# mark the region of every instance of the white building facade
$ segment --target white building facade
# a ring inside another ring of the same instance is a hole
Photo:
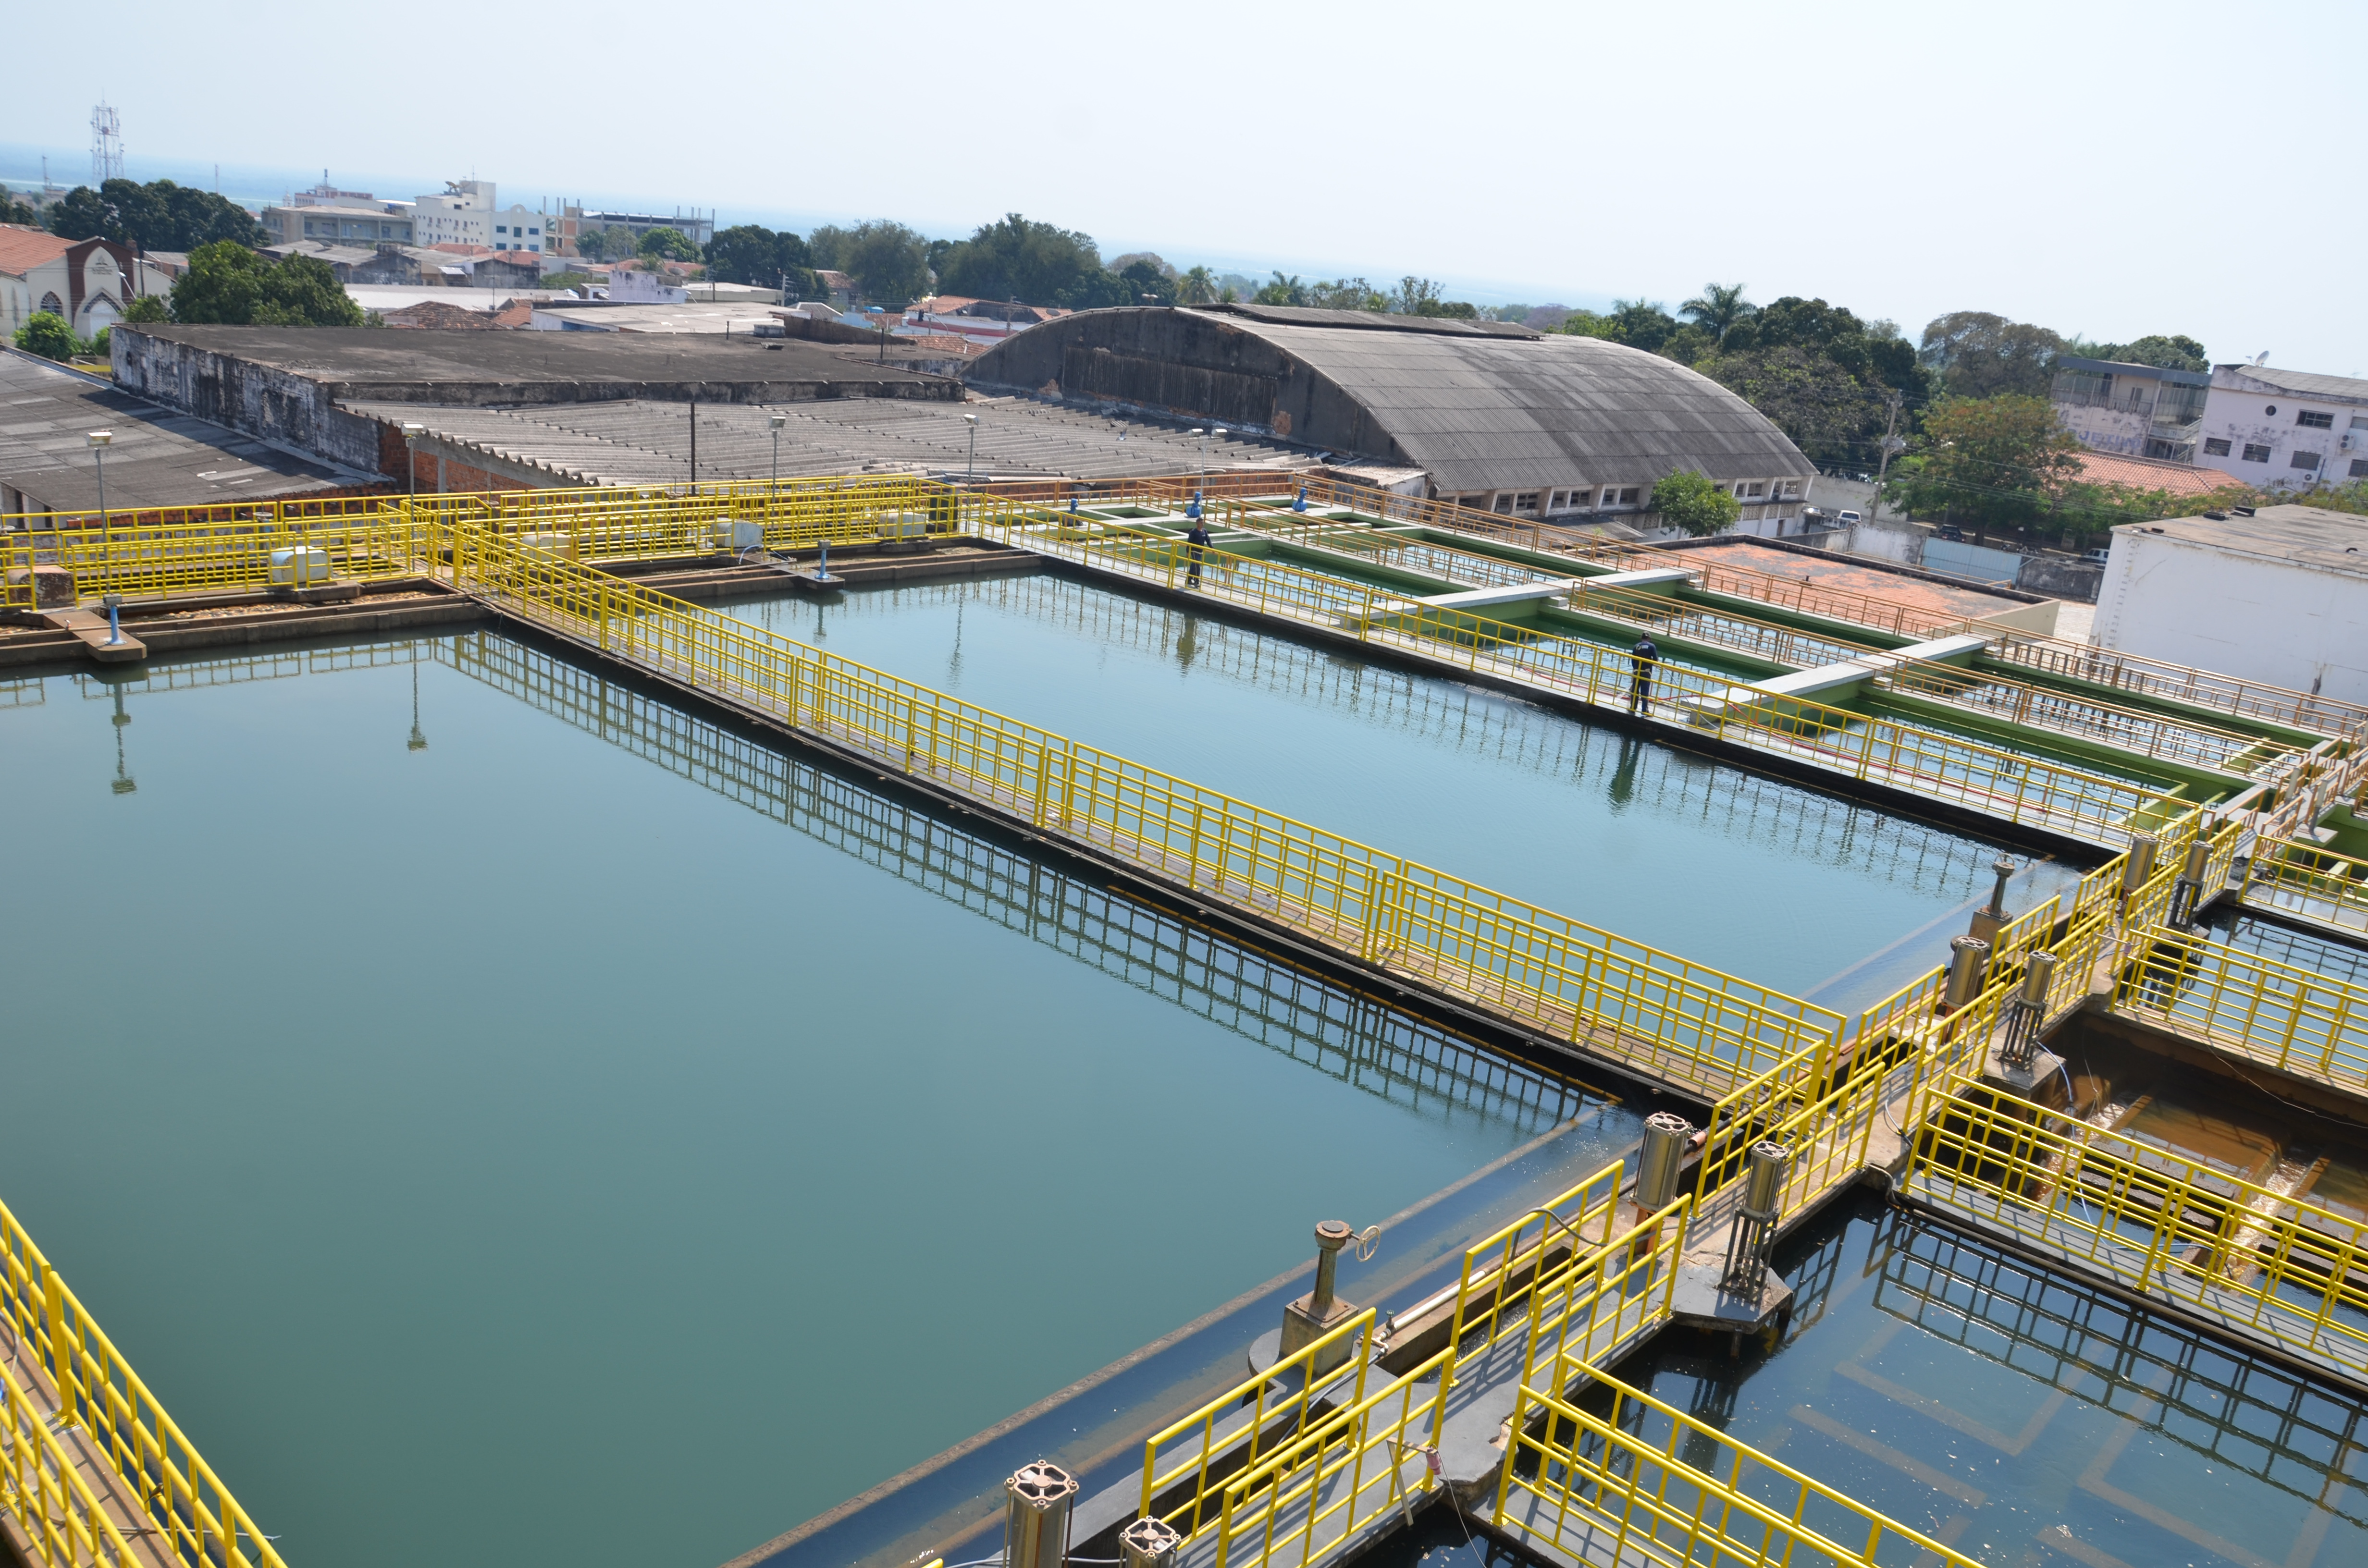
[[[2091,633],[2098,645],[2355,703],[2368,703],[2368,517],[2299,505],[2233,510],[2225,517],[2191,517],[2115,527]]]
[[[553,219],[517,204],[506,209],[498,206],[495,181],[450,181],[444,193],[420,196],[414,205],[413,226],[420,245],[458,244],[538,255],[557,249]]]
[[[2320,483],[2338,484],[2368,478],[2368,380],[2299,372],[2257,365],[2226,364],[2214,367],[2201,423],[2199,449],[2192,461],[2222,471],[2260,489],[2299,491]]]

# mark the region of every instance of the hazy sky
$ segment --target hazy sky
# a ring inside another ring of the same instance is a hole
[[[2368,318],[2311,303],[2359,270],[2362,10],[2306,0],[2257,13],[2222,4],[1627,5],[1394,4],[1190,8],[918,1],[884,11],[716,0],[677,9],[591,0],[524,10],[417,12],[258,0],[223,8],[132,2],[112,8],[105,44],[62,34],[12,84],[0,121],[11,176],[31,150],[63,150],[69,179],[85,177],[88,111],[102,91],[121,113],[132,162],[331,171],[403,197],[472,169],[526,198],[568,191],[799,222],[882,214],[951,234],[1014,210],[1095,234],[1103,248],[1307,274],[1434,275],[1474,300],[1582,302],[1637,293],[1677,304],[1707,279],[1746,281],[1752,299],[1816,294],[1908,330],[1950,309],[1981,308],[2103,339],[2185,331],[2214,355],[2337,373],[2368,373]]]

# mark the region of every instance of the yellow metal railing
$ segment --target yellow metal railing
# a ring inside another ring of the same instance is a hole
[[[1611,1244],[1551,1275],[1531,1293],[1521,1373],[1524,1384],[1565,1355],[1597,1363],[1612,1359],[1671,1316],[1679,1262],[1684,1253],[1697,1199],[1683,1193],[1666,1207],[1614,1236]]]
[[[115,1522],[108,1517],[58,1431],[51,1430],[47,1412],[28,1398],[15,1369],[0,1361],[0,1505],[29,1544],[32,1560],[43,1568],[127,1568],[138,1562]]]
[[[1434,1461],[1454,1371],[1452,1346],[1286,1445],[1225,1484],[1214,1536],[1214,1568],[1262,1568],[1278,1560],[1292,1568],[1315,1568],[1341,1551],[1361,1528],[1388,1516],[1411,1517],[1414,1497],[1441,1484]]]
[[[1193,547],[1166,537],[1078,526],[1055,512],[989,499],[970,503],[969,524],[987,538],[1053,557],[1101,567],[1171,589],[1189,588],[1256,612],[1340,631],[1452,668],[1522,682],[1595,706],[1625,710],[1631,703],[1635,673],[1630,654],[1587,640],[1553,636],[1467,612],[1418,604],[1403,595],[1287,564],[1203,547],[1194,579]],[[1663,662],[1653,673],[1651,706],[1737,744],[1843,774],[2101,842],[2117,843],[2150,820],[2160,796],[2153,787],[2078,769],[1930,729],[1793,698],[1778,699],[1726,678]]]
[[[2368,1093],[2368,989],[2162,926],[2132,933],[2133,955],[2117,978],[2113,1008],[2209,1042],[2216,1051],[2360,1094]]]
[[[1222,1510],[1222,1495],[1235,1476],[1257,1470],[1262,1458],[1315,1430],[1335,1405],[1357,1406],[1364,1403],[1376,1311],[1369,1307],[1297,1351],[1154,1434],[1146,1442],[1139,1517],[1163,1518],[1189,1540],[1215,1524]],[[1183,1439],[1183,1458],[1171,1455]]]
[[[1701,1421],[1613,1379],[1593,1363],[1569,1356],[1560,1360],[1552,1388],[1588,1379],[1611,1395],[1606,1414],[1525,1385],[1518,1394],[1491,1523],[1518,1539],[1552,1549],[1565,1562],[1662,1564],[1667,1568],[1895,1568],[1912,1560],[1953,1568],[1980,1568],[1977,1561],[1901,1524]]]
[[[279,1568],[282,1560],[6,1208],[0,1204],[0,1312],[5,1312],[21,1365],[36,1364],[46,1373],[58,1392],[61,1422],[78,1427],[112,1472],[122,1497],[142,1513],[167,1552],[198,1568]],[[19,1386],[9,1391],[12,1406],[22,1397]]]
[[[368,581],[416,574],[418,564],[419,534],[399,509],[381,509],[372,514],[303,516],[132,526],[120,516],[109,528],[64,527],[0,536],[0,605],[18,610],[37,608],[37,571],[56,570],[67,574],[75,599],[85,602],[109,592],[145,599],[252,590],[272,585],[312,585],[330,580]]]
[[[2135,1290],[2171,1301],[2296,1352],[2327,1357],[2358,1375],[2368,1366],[2368,1227],[2131,1136],[2072,1121],[1960,1073],[1939,1074],[1921,1089],[1914,1113],[1919,1137],[1901,1189],[2052,1253],[2078,1260]]]
[[[1449,1344],[1457,1349],[1459,1367],[1476,1358],[1498,1338],[1517,1301],[1525,1311],[1536,1290],[1549,1289],[1559,1275],[1584,1265],[1611,1244],[1622,1205],[1619,1199],[1624,1165],[1617,1159],[1565,1192],[1464,1249]],[[1468,1334],[1479,1335],[1476,1346],[1463,1349]]]
[[[2248,865],[2241,898],[2248,905],[2296,915],[2368,937],[2368,861],[2346,857],[2312,846],[2289,841],[2261,845]]]
[[[510,537],[462,524],[446,533],[469,591],[521,618],[746,706],[1121,858],[1549,1035],[1611,1053],[1679,1085],[1712,1095],[1835,1031],[1839,1015],[902,679],[513,542]]]

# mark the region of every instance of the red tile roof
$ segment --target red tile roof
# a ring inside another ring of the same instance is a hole
[[[19,275],[65,254],[76,243],[45,231],[15,225],[0,225],[0,269]]]
[[[2213,469],[2160,460],[2097,452],[2080,454],[2081,479],[2091,483],[2123,486],[2138,491],[2163,491],[2180,495],[2209,495],[2219,491],[2249,488],[2233,475]]]

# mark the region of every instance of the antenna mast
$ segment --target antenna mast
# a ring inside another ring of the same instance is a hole
[[[92,184],[97,187],[107,180],[125,178],[123,146],[118,112],[103,100],[93,109],[91,119]]]

